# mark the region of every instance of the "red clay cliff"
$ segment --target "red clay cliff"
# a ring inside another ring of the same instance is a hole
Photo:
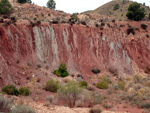
[[[85,78],[93,75],[91,71],[94,68],[99,68],[103,73],[107,72],[111,70],[115,70],[120,75],[132,75],[141,72],[148,71],[150,64],[150,38],[145,36],[150,32],[148,28],[147,31],[140,28],[141,22],[122,22],[110,23],[111,27],[108,27],[106,24],[103,28],[97,27],[92,27],[80,25],[60,24],[55,24],[43,23],[40,25],[32,27],[29,22],[23,21],[25,22],[19,22],[15,25],[12,24],[8,26],[0,26],[0,87],[9,83],[15,83],[21,79],[25,79],[28,74],[24,69],[28,63],[32,63],[33,66],[39,63],[42,65],[43,62],[47,62],[49,64],[51,71],[57,68],[61,62],[66,63],[70,74],[79,73],[83,74]],[[135,27],[139,28],[139,30],[135,30],[135,35],[130,34],[128,35],[126,31],[127,29],[127,23]],[[121,23],[125,25],[125,27],[119,27]],[[150,23],[146,22],[146,24],[150,27]],[[25,85],[25,81],[21,83]]]

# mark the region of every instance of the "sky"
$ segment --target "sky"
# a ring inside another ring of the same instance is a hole
[[[93,10],[101,6],[110,1],[112,0],[54,0],[56,3],[56,8],[57,10],[61,10],[67,13],[78,13],[76,12],[80,13],[88,10]],[[32,0],[32,2],[34,2],[36,4],[40,6],[46,6],[46,4],[48,0]],[[136,1],[140,3],[146,3],[147,6],[150,6],[150,0],[134,0],[132,1]]]

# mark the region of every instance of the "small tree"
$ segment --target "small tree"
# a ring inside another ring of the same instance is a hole
[[[101,81],[97,83],[97,88],[102,89],[107,89],[108,87],[108,83],[105,81]]]
[[[19,94],[22,95],[26,96],[30,95],[31,92],[30,91],[27,87],[21,87],[19,90]]]
[[[67,72],[67,68],[65,64],[61,63],[58,69],[59,70],[54,70],[54,72],[52,72],[58,76],[65,77],[69,75],[68,70]]]
[[[70,82],[66,84],[65,85],[60,87],[58,91],[58,96],[62,99],[66,101],[70,107],[74,107],[76,103],[76,102],[79,98],[82,91],[82,90],[81,86],[80,88],[78,84],[73,81],[71,82]]]
[[[140,8],[140,4],[136,2],[135,2],[131,4],[130,5],[128,9],[128,11],[126,15],[128,18],[129,19],[133,20],[138,21],[144,18],[145,16],[145,11],[144,10],[146,9]]]
[[[145,30],[147,29],[147,25],[145,24],[141,24],[141,28]]]
[[[54,0],[48,0],[47,4],[46,4],[49,9],[55,9],[56,8],[56,4]]]
[[[10,95],[14,95],[18,96],[19,94],[19,92],[17,88],[15,87],[17,86],[11,85],[6,85],[6,86],[2,88],[2,91],[7,94]]]
[[[31,5],[32,1],[30,0],[17,0],[18,3],[23,3],[21,4],[26,3],[30,3]]]
[[[46,82],[45,90],[48,91],[56,93],[59,87],[59,82],[58,81],[50,80]]]
[[[0,3],[0,14],[6,14],[10,13],[12,9],[11,6],[10,2],[7,0],[1,0]]]
[[[119,7],[119,4],[115,4],[114,9],[115,10],[119,9],[120,5]]]

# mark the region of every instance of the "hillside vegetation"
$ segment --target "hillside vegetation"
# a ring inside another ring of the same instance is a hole
[[[113,17],[119,20],[119,19],[124,20],[126,20],[127,19],[126,14],[128,10],[129,5],[132,3],[133,3],[133,1],[125,0],[114,0],[112,1],[111,1],[103,5],[92,11],[86,12],[87,13],[97,13],[99,14]],[[145,8],[146,18],[148,18],[150,12],[150,8],[143,3],[142,5],[141,3],[141,8]]]

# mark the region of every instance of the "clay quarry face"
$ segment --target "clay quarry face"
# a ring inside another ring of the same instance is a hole
[[[93,27],[88,27],[81,25],[74,25],[72,26],[68,24],[55,24],[43,23],[40,25],[32,27],[29,22],[25,21],[16,22],[16,26],[12,24],[7,27],[1,26],[0,30],[1,34],[1,45],[4,45],[0,48],[2,49],[1,54],[1,62],[3,66],[1,69],[1,74],[3,82],[1,82],[1,85],[6,83],[8,78],[12,79],[8,82],[15,82],[16,79],[20,80],[22,79],[16,77],[20,76],[25,77],[26,70],[20,70],[21,67],[27,68],[26,67],[29,61],[35,65],[40,62],[42,66],[45,60],[50,66],[54,68],[58,67],[61,62],[65,62],[68,67],[68,70],[73,74],[78,73],[82,73],[86,78],[94,74],[90,71],[94,68],[100,68],[104,74],[111,70],[116,71],[118,75],[133,75],[140,72],[144,72],[150,63],[148,59],[149,59],[149,46],[150,40],[146,36],[145,31],[141,33],[135,29],[136,34],[134,35],[126,33],[127,26],[123,28],[115,27],[113,22],[110,26],[114,26],[113,28],[109,28],[107,25],[103,27],[103,31],[99,28]],[[129,24],[135,27],[140,27],[141,22],[136,23],[136,25],[134,21]],[[116,22],[118,27],[123,22]],[[17,59],[20,61],[20,65],[16,64]],[[129,22],[125,22],[122,24],[127,24]],[[11,73],[14,73],[12,77]]]

